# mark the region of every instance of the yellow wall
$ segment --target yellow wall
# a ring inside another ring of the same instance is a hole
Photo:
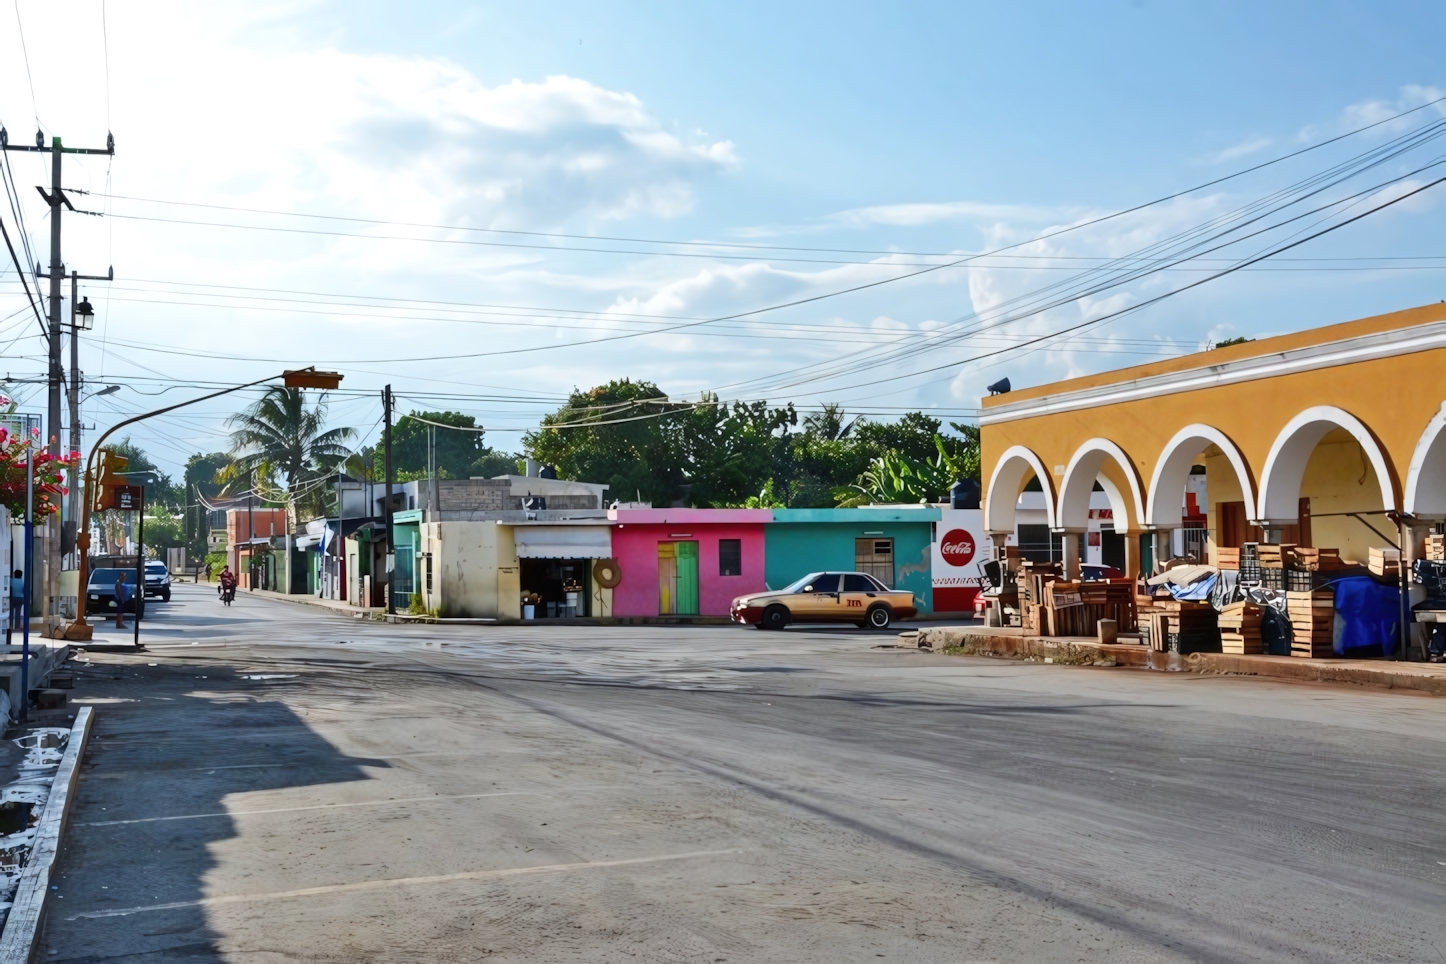
[[[1000,455],[1010,446],[1021,445],[1036,453],[1052,477],[1046,487],[1058,496],[1063,470],[1082,443],[1101,436],[1123,448],[1144,492],[1170,438],[1187,425],[1203,422],[1224,432],[1244,456],[1257,499],[1262,472],[1277,434],[1300,412],[1314,406],[1337,406],[1364,422],[1384,451],[1397,501],[1417,442],[1446,397],[1446,349],[1433,349],[1331,367],[993,423],[988,422],[991,411],[1023,400],[1057,398],[1076,390],[1129,383],[1139,378],[1203,370],[1229,362],[1446,320],[1446,303],[1196,354],[1177,359],[1052,384],[985,399],[982,432],[983,479],[986,487]],[[1379,487],[1373,476],[1361,484],[1359,451],[1332,432],[1309,465],[1301,494],[1320,499],[1320,513],[1382,508]],[[1314,528],[1316,543],[1364,555],[1364,546],[1383,543],[1357,522],[1324,520]],[[1215,503],[1241,499],[1229,462],[1214,454],[1207,458],[1211,529],[1219,531]],[[1018,498],[1016,493],[995,493],[995,498]],[[1130,528],[1140,527],[1143,520],[1131,517]],[[1385,530],[1380,515],[1371,520]]]

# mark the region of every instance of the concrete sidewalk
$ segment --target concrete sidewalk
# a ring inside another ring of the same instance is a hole
[[[1080,663],[1111,658],[1118,665],[1160,670],[1229,675],[1246,675],[1293,680],[1349,683],[1446,695],[1446,664],[1399,662],[1381,660],[1309,659],[1284,656],[1238,655],[1215,653],[1174,654],[1157,652],[1137,643],[1101,644],[1091,637],[1051,637],[1025,636],[1021,629],[974,626],[925,627],[912,634],[900,634],[905,641],[912,639],[919,648],[940,651],[959,649],[961,654]]]

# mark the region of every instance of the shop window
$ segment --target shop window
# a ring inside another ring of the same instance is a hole
[[[886,587],[892,588],[894,584],[894,542],[892,538],[877,538],[869,537],[856,539],[855,569],[873,577]]]
[[[719,576],[742,576],[741,553],[741,539],[719,539]]]

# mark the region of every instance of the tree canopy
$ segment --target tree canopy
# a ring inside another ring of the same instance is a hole
[[[428,477],[429,435],[434,464],[439,478],[463,479],[471,477],[491,477],[516,471],[516,456],[499,452],[483,444],[484,432],[472,416],[450,411],[435,412],[413,412],[402,417],[393,428],[393,459],[396,478],[402,481]],[[455,427],[447,428],[430,425],[427,421]]]
[[[608,484],[611,498],[623,501],[638,499],[657,505],[825,507],[862,501],[943,500],[956,478],[978,478],[978,428],[951,423],[954,434],[941,433],[941,421],[920,412],[908,413],[895,422],[876,422],[848,415],[840,405],[830,404],[800,420],[793,406],[773,407],[761,402],[727,404],[709,393],[692,402],[670,400],[654,383],[622,379],[585,391],[573,391],[565,405],[544,419],[539,429],[523,436],[529,455],[555,468],[561,477]]]

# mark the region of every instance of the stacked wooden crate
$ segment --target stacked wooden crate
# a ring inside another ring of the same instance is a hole
[[[1371,573],[1378,576],[1398,576],[1401,554],[1399,549],[1371,547],[1369,551],[1368,569]]]
[[[1286,556],[1296,548],[1293,544],[1281,544],[1260,543],[1256,544],[1256,553],[1259,564],[1262,569],[1284,569]]]
[[[1329,589],[1310,592],[1287,592],[1287,613],[1292,629],[1291,656],[1310,658],[1328,658],[1333,656],[1334,592]]]
[[[1151,647],[1159,651],[1173,650],[1183,654],[1219,651],[1220,641],[1215,610],[1207,603],[1177,601],[1161,602],[1158,610],[1150,614]]]
[[[1210,552],[1211,565],[1223,570],[1240,570],[1240,548],[1212,546]]]
[[[1047,584],[1059,578],[1058,565],[1034,563],[1025,561],[1019,571],[1017,581],[1022,630],[1027,635],[1048,635],[1043,612]]]
[[[1446,561],[1446,534],[1431,533],[1426,536],[1425,545],[1425,559],[1432,561]]]
[[[1344,568],[1337,548],[1319,548],[1296,546],[1291,549],[1288,561],[1289,568],[1307,571],[1336,571]]]
[[[1221,651],[1228,654],[1245,655],[1264,654],[1264,646],[1261,631],[1263,607],[1255,603],[1243,601],[1226,605],[1219,613],[1217,620],[1220,631]]]
[[[1050,580],[1040,583],[1041,602],[1037,616],[1038,634],[1048,636],[1096,636],[1100,619],[1110,619],[1116,622],[1118,632],[1134,632],[1137,625],[1132,583],[1126,580],[1081,582]]]

